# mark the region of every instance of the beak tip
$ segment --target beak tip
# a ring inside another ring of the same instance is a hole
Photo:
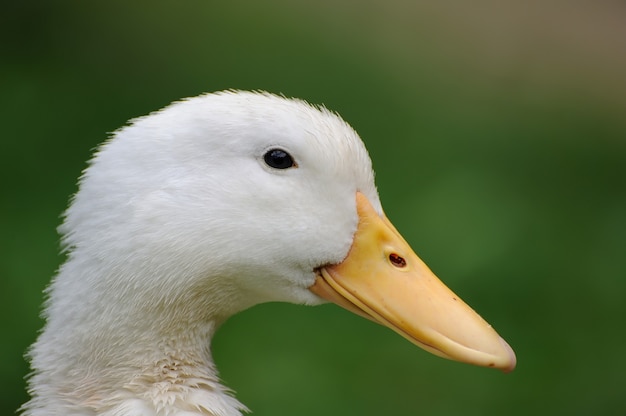
[[[500,337],[500,341],[505,351],[508,356],[508,360],[506,361],[506,365],[502,365],[501,369],[504,373],[508,373],[514,370],[516,366],[517,361],[516,356],[513,350],[510,346],[504,339]]]

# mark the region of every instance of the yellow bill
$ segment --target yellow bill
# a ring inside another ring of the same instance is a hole
[[[441,357],[481,366],[497,368],[507,372],[515,368],[516,358],[512,349],[495,331],[490,325],[439,280],[414,252],[386,217],[379,216],[364,195],[357,191],[357,209],[359,221],[352,246],[347,257],[342,263],[321,268],[318,277],[310,291],[351,311],[388,327],[422,348]]]

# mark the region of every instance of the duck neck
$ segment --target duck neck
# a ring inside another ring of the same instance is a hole
[[[238,416],[247,409],[229,394],[228,389],[221,385],[210,351],[211,339],[220,324],[229,314],[207,304],[206,293],[201,305],[197,303],[201,297],[190,295],[184,298],[176,297],[154,302],[144,302],[140,299],[108,299],[101,293],[96,296],[78,291],[60,298],[58,286],[63,280],[62,272],[52,288],[46,327],[31,351],[34,374],[30,381],[32,400],[24,408],[25,416],[60,414],[75,416],[97,415],[108,416],[130,416],[139,414],[149,416],[203,415]]]
[[[133,356],[143,356],[143,362],[129,366],[135,370],[131,375],[128,371],[124,377],[123,390],[124,398],[115,406],[121,410],[128,405],[137,407],[127,415],[143,414],[166,415],[216,415],[237,416],[247,409],[232,396],[225,387],[220,384],[217,371],[210,352],[210,340],[217,326],[215,321],[201,328],[191,329],[186,325],[185,333],[171,333],[161,338],[159,343],[153,347],[149,353],[139,351],[133,352]],[[116,411],[111,414],[126,414]]]

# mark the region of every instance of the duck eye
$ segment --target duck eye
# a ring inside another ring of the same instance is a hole
[[[281,149],[275,148],[267,151],[264,156],[264,160],[267,165],[273,168],[278,169],[286,169],[297,166],[293,159],[291,155],[285,151]]]

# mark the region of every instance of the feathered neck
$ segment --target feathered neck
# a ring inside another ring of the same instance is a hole
[[[248,306],[234,297],[227,296],[232,290],[221,287],[219,278],[205,278],[203,286],[176,294],[171,291],[161,298],[142,298],[127,288],[98,291],[97,285],[84,293],[75,282],[87,279],[104,281],[104,277],[95,275],[116,271],[96,267],[93,261],[87,270],[74,252],[51,287],[46,328],[30,352],[35,371],[30,380],[32,400],[23,407],[25,416],[40,416],[54,414],[73,416],[99,415],[106,416],[160,416],[191,415],[237,416],[247,409],[229,394],[229,390],[220,384],[210,350],[211,340],[218,326],[231,314]],[[144,276],[135,276],[139,281],[152,278],[149,267],[144,269]],[[73,282],[76,290],[67,292],[64,286]]]

